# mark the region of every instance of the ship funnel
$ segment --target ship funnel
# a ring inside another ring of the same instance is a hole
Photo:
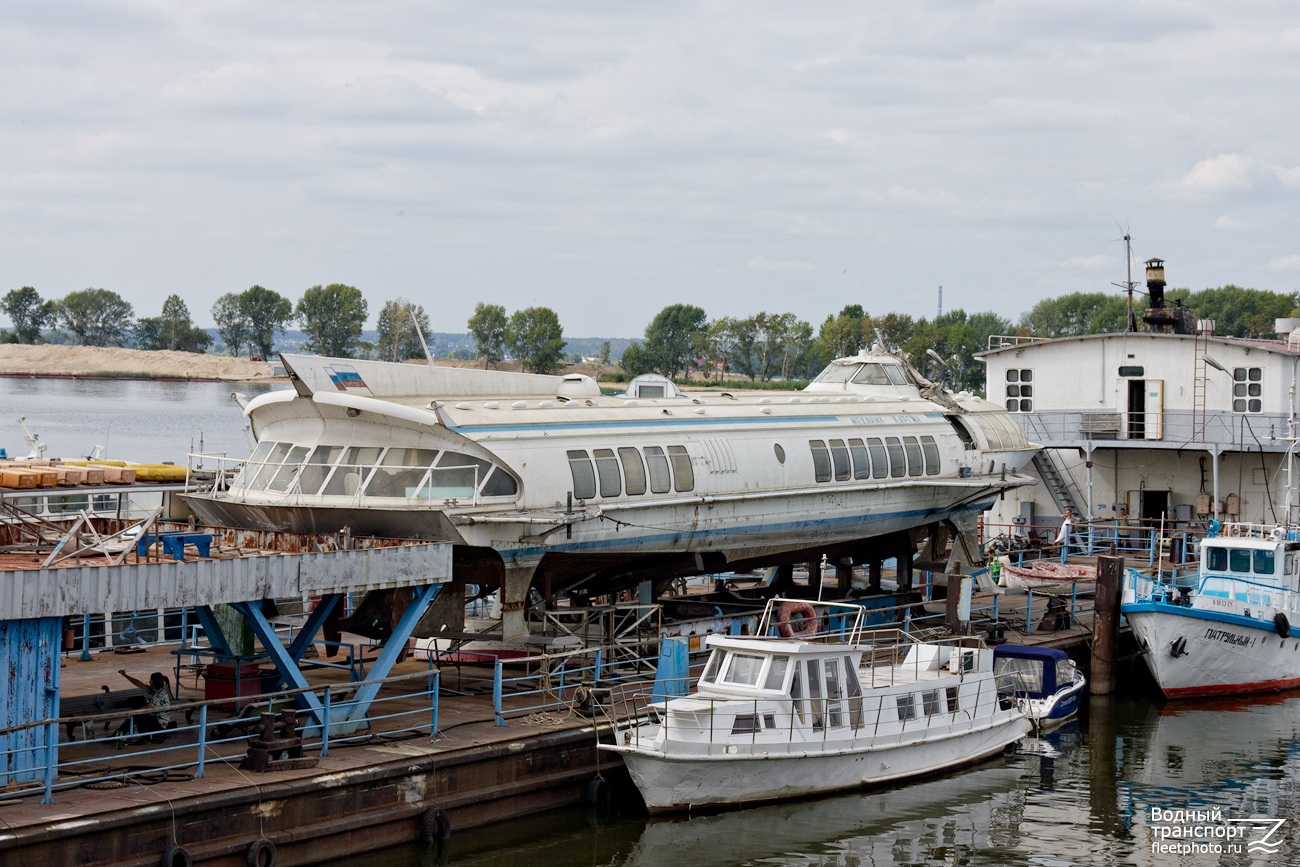
[[[1166,285],[1163,259],[1153,258],[1146,261],[1146,284],[1150,299],[1150,306],[1154,309],[1160,309],[1164,307],[1164,290]]]

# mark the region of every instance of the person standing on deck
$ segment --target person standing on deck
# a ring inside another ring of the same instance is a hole
[[[1061,515],[1062,522],[1053,544],[1062,547],[1062,554],[1069,545],[1069,539],[1072,528],[1073,520],[1072,509],[1066,508],[1065,512]]]

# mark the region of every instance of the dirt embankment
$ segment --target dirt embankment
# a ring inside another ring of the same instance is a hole
[[[245,381],[271,379],[270,364],[242,358],[172,351],[145,351],[131,349],[57,345],[0,344],[0,376],[105,377],[149,378]]]

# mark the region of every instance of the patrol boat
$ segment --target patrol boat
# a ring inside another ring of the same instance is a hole
[[[1300,530],[1249,523],[1214,524],[1202,542],[1198,571],[1191,582],[1163,580],[1130,569],[1121,608],[1136,636],[1143,657],[1163,694],[1170,699],[1273,691],[1300,687],[1300,638],[1293,634],[1292,623],[1300,623]]]

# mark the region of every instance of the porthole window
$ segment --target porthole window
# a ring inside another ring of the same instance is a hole
[[[785,449],[778,443],[774,443],[774,452],[777,460],[780,464],[784,464],[786,459]]]

